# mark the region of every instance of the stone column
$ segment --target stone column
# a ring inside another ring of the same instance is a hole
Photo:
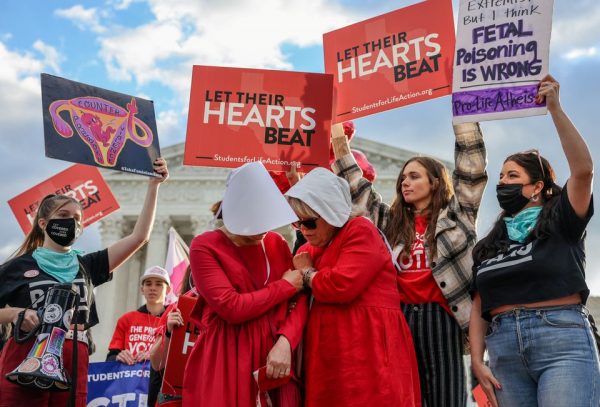
[[[127,262],[128,264],[128,268],[127,272],[128,276],[126,306],[127,311],[133,310],[138,308],[145,302],[140,290],[140,279],[144,271],[142,268],[142,263],[145,258],[145,248],[142,248],[135,253]]]
[[[146,250],[146,255],[142,270],[144,270],[154,265],[164,267],[166,258],[168,241],[168,231],[172,223],[168,216],[158,216],[155,221],[151,235]]]
[[[210,229],[211,229],[211,225],[212,217],[208,216],[191,216],[190,221],[191,230],[194,236],[196,236]]]

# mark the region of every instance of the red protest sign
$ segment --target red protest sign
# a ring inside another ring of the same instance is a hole
[[[35,217],[39,203],[48,194],[63,194],[74,198],[80,202],[84,210],[83,217],[83,226],[87,226],[99,220],[120,208],[118,203],[98,169],[94,167],[80,164],[76,164],[9,200],[8,203],[24,233],[28,234],[31,229],[31,225]]]
[[[180,296],[178,300],[177,307],[180,311],[184,322],[183,326],[174,328],[172,334],[169,345],[161,393],[176,396],[182,396],[184,371],[190,353],[199,334],[199,330],[191,320],[190,317],[192,310],[196,304],[197,298],[186,296]]]
[[[493,405],[489,401],[483,389],[479,383],[472,391],[474,397],[478,407],[490,407]]]
[[[192,83],[184,158],[184,165],[236,168],[248,162],[261,161],[268,170],[289,170],[293,164],[305,171],[318,166],[328,167],[329,142],[332,112],[332,75],[323,74],[252,69],[194,66],[192,76]]]
[[[446,95],[451,93],[453,58],[455,42],[454,25],[451,0],[428,0],[423,2],[376,17],[324,34],[323,39],[324,47],[325,71],[334,75],[334,87],[336,94],[334,122],[349,120]]]

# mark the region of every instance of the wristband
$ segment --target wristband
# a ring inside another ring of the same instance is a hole
[[[167,338],[171,338],[171,334],[172,334],[167,328],[165,331],[165,337]]]
[[[302,274],[303,288],[307,290],[310,289],[310,278],[312,274],[316,272],[316,269],[312,267],[302,270]]]

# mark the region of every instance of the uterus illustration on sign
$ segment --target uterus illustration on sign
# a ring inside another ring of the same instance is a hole
[[[152,131],[147,124],[136,116],[138,110],[135,98],[131,98],[131,102],[126,104],[126,109],[112,102],[101,98],[88,96],[89,97],[79,97],[68,100],[56,100],[50,104],[49,110],[54,128],[59,135],[67,139],[74,135],[73,127],[60,114],[66,111],[69,115],[70,121],[81,138],[91,149],[95,162],[99,165],[107,167],[114,167],[125,145],[126,141],[130,140],[142,147],[147,147],[152,144],[154,136]]]

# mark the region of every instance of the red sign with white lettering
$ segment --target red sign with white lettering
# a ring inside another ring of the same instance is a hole
[[[287,171],[293,165],[305,173],[318,166],[328,167],[332,106],[333,75],[324,74],[269,70],[198,66],[194,66],[193,70],[187,132],[184,156],[184,164],[188,165],[235,168],[249,162],[261,161],[268,170]]]
[[[9,200],[8,203],[24,233],[29,233],[40,202],[44,197],[50,194],[63,194],[76,199],[81,203],[84,211],[83,216],[83,226],[85,227],[99,220],[120,208],[108,185],[97,168],[81,164],[76,164]]]
[[[454,21],[451,0],[428,0],[327,33],[323,35],[325,71],[334,75],[334,87],[336,94],[334,122],[336,123],[451,94],[453,58],[455,43]]]
[[[191,313],[196,303],[197,298],[181,295],[178,300],[177,307],[182,315],[184,325],[173,329],[169,345],[161,393],[174,396],[182,396],[184,372],[189,355],[199,334],[198,328],[190,319]]]

